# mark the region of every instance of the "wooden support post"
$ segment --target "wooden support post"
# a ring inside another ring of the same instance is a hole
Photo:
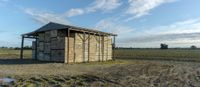
[[[20,54],[20,59],[23,59],[23,52],[24,40],[24,36],[22,35],[21,47],[20,51],[21,49]]]
[[[83,48],[83,62],[85,62],[85,41],[86,43],[85,39],[86,40],[85,36],[85,32],[84,31],[83,40],[83,46],[82,44]]]
[[[69,64],[69,41],[70,33],[70,29],[68,27],[68,31],[67,34],[68,32],[67,37],[68,37],[67,42],[68,47],[66,48],[68,48],[67,51],[68,52],[67,55],[67,64]]]
[[[89,33],[88,40],[88,63],[90,60],[90,35]]]
[[[37,46],[38,38],[36,36],[35,41],[35,60],[37,60]]]
[[[115,37],[114,35],[113,46],[113,60],[115,60]]]
[[[73,46],[74,52],[74,57],[73,61],[75,64],[76,56],[76,34],[75,32],[74,39],[74,48]]]
[[[104,36],[102,36],[102,41],[101,39],[102,43],[101,41],[102,46],[101,51],[102,49],[102,61],[104,61]]]
[[[99,33],[99,61],[101,61],[100,57],[101,47],[101,38]]]
[[[109,47],[108,39],[109,41],[109,37],[107,37],[107,55],[106,62],[108,59],[108,50],[109,52],[108,48],[109,49],[108,45]]]

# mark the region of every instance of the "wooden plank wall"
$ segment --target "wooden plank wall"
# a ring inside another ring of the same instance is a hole
[[[75,43],[76,41],[75,46],[75,55],[76,53],[75,58],[75,62],[83,62],[84,61],[83,56],[83,39],[82,41],[83,34],[75,33]]]
[[[67,31],[62,31],[52,30],[54,31],[49,31],[42,33],[39,34],[38,42],[36,42],[38,47],[37,50],[37,56],[38,60],[45,61],[50,61],[70,63],[82,62],[99,61],[103,61],[112,60],[112,42],[111,37],[107,36],[103,36],[91,34],[72,32],[70,33],[69,42],[69,60],[68,57],[68,38],[66,34]],[[35,43],[34,41],[33,44]]]
[[[74,51],[74,41],[75,33],[70,33],[69,42],[69,63],[75,62],[74,61],[74,54],[75,56]],[[65,37],[65,63],[67,63],[68,59],[67,60],[68,54],[68,49],[67,51],[68,47],[68,43],[67,40],[68,42],[68,37]]]
[[[81,33],[72,33],[72,35],[69,39],[70,43],[69,45],[70,49],[69,59],[69,63],[83,62],[98,61],[103,61],[112,60],[112,49],[111,38],[108,36],[103,36],[93,35]],[[67,64],[67,50],[66,50],[68,45],[67,44],[67,37],[65,37],[65,61]]]

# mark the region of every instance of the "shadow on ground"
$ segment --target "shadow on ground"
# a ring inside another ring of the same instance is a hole
[[[53,63],[51,62],[44,62],[36,60],[30,59],[0,59],[0,65],[9,65],[22,64],[40,64]]]

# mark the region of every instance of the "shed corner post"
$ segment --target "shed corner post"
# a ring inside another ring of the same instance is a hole
[[[67,37],[67,64],[71,63],[69,61],[69,52],[70,54],[69,50],[70,52],[69,47],[70,46],[69,43],[70,31],[70,29],[72,28],[68,28]]]
[[[35,60],[37,60],[37,52],[38,48],[37,50],[38,44],[37,46],[38,39],[36,35],[35,42],[35,53],[34,57],[35,55]]]
[[[23,52],[24,42],[24,38],[25,38],[23,34],[22,36],[21,46],[20,53],[20,59],[23,59]]]
[[[115,44],[116,46],[115,42],[116,38],[115,37],[117,36],[113,36],[113,48],[112,46],[113,54],[113,59],[115,62]]]

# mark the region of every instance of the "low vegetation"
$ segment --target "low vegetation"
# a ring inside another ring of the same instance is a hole
[[[121,59],[127,58],[140,59],[150,59],[167,60],[197,60],[197,62],[200,58],[200,51],[199,49],[195,50],[191,49],[119,49],[121,48],[117,49],[114,52],[115,55],[114,56]]]
[[[116,61],[101,62],[97,62],[74,64],[52,63],[35,61],[30,59],[31,55],[31,51],[26,49],[25,54],[27,58],[23,60],[18,59],[19,54],[19,50],[0,50],[0,77],[15,78],[14,82],[7,84],[0,82],[0,86],[20,87],[69,87],[82,86],[97,87],[101,86],[106,87],[125,87],[129,86],[140,87],[199,87],[200,85],[199,80],[200,82],[200,67],[199,69],[200,63],[197,61],[193,62],[179,61],[164,61],[159,59],[165,59],[169,58],[176,59],[174,58],[183,59],[200,59],[199,50],[181,50],[169,49],[165,50],[155,49],[135,49],[129,50],[131,49],[125,50],[126,49],[121,50],[117,49],[119,50],[115,50],[115,56],[117,57]],[[145,59],[150,59],[155,58],[158,60],[147,60]]]
[[[13,59],[18,58],[20,57],[20,50],[18,49],[19,50],[11,49],[0,49],[0,59],[12,59],[15,58]],[[24,50],[24,57],[27,58],[31,58],[32,56],[32,51],[30,50]]]

